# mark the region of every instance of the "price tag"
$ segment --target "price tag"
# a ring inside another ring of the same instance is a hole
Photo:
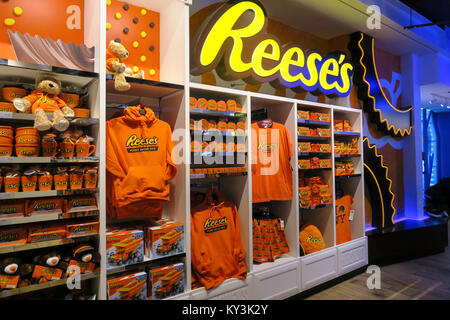
[[[352,221],[354,217],[355,211],[356,210],[350,210],[349,217],[349,221]]]

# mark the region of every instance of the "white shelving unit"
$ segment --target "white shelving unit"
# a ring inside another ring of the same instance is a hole
[[[93,162],[99,165],[98,197],[100,230],[98,244],[102,259],[99,273],[84,277],[91,282],[99,300],[107,299],[106,282],[109,276],[129,271],[142,270],[152,265],[155,261],[146,260],[140,264],[112,270],[106,270],[106,227],[111,223],[106,216],[106,174],[105,124],[117,106],[138,99],[143,104],[152,106],[160,119],[169,123],[174,133],[173,139],[177,147],[177,175],[171,182],[171,201],[165,206],[164,217],[176,220],[185,226],[185,253],[174,258],[185,263],[186,277],[185,292],[169,299],[284,299],[366,265],[368,261],[367,252],[367,240],[364,234],[364,175],[362,155],[351,158],[355,167],[355,174],[335,178],[334,140],[358,137],[359,149],[362,154],[362,110],[219,87],[190,82],[189,69],[189,4],[176,0],[129,0],[124,2],[160,12],[161,23],[160,82],[154,81],[131,79],[132,89],[124,93],[114,91],[112,78],[105,73],[106,27],[106,0],[85,0],[89,29],[99,31],[86,33],[85,42],[96,45],[96,73],[67,73],[55,68],[13,64],[14,72],[31,83],[36,73],[52,71],[58,73],[63,82],[72,80],[77,84],[87,85],[92,119],[86,122],[96,140],[97,151],[90,159],[66,159],[50,158],[30,159],[0,158],[0,163],[27,163],[34,160],[38,163]],[[271,263],[257,264],[253,262],[252,219],[251,130],[251,111],[265,107],[274,121],[284,124],[289,133],[294,154],[291,159],[293,191],[292,200],[272,204],[273,208],[285,222],[285,230],[290,252]],[[214,289],[207,291],[203,288],[191,289],[190,197],[191,184],[211,179],[220,181],[220,188],[227,198],[235,203],[238,209],[245,252],[245,261],[248,272],[246,280],[229,279]],[[244,156],[246,172],[234,174],[203,175],[190,173],[191,164],[190,147],[190,117],[225,117],[245,119],[246,127],[244,139],[247,152]],[[306,171],[324,176],[333,194],[333,204],[306,209],[300,208],[298,193],[299,175]],[[344,180],[346,191],[352,193],[356,213],[351,223],[352,241],[339,245],[335,245],[335,187],[338,181]],[[332,146],[332,153],[319,155],[332,160],[332,166],[328,169],[298,170],[298,159],[316,155],[297,153],[297,142],[301,140],[322,142],[327,140]],[[228,114],[190,109],[188,100],[190,96],[217,99],[235,99],[244,107],[241,114]],[[326,246],[325,250],[304,256],[300,256],[299,235],[300,225],[306,221],[316,224],[324,235]],[[324,127],[332,129],[332,136],[327,138],[315,138],[299,137],[297,132],[298,126]],[[297,110],[309,110],[329,113],[332,120],[328,123],[297,120]],[[333,132],[333,119],[346,119],[351,121],[354,133]],[[31,122],[33,117],[0,113],[0,120]],[[11,73],[11,62],[0,61],[0,78]],[[29,219],[18,223],[11,219],[0,226],[48,221]],[[61,216],[48,216],[48,220],[60,220]],[[39,291],[47,287],[39,286],[28,289]],[[7,297],[7,293],[1,292],[0,298]],[[21,294],[22,289],[14,294]],[[63,284],[54,282],[55,286]]]

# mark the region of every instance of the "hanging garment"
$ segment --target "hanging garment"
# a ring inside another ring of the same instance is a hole
[[[236,206],[215,190],[210,190],[206,195],[203,202],[191,210],[191,255],[192,269],[194,277],[198,281],[208,290],[219,285],[227,279],[232,278],[246,279],[247,270],[244,262],[245,254],[242,243],[239,218]]]
[[[336,200],[336,244],[338,245],[346,242],[351,241],[351,232],[349,220],[350,210],[352,210],[351,206],[354,201],[352,195],[345,195],[340,198]]]
[[[125,108],[123,116],[109,120],[106,124],[106,169],[110,175],[108,195],[117,218],[134,217],[145,217],[160,218],[164,202],[170,200],[170,190],[169,181],[176,175],[176,166],[171,155],[174,144],[172,140],[172,133],[170,127],[167,123],[156,118],[153,111],[146,107],[137,106]],[[145,110],[145,114],[140,114],[141,110]]]
[[[289,134],[285,126],[276,122],[272,122],[269,126],[256,122],[251,125],[252,131],[252,153],[256,160],[252,166],[252,203],[265,202],[276,200],[291,200],[293,192],[292,181],[292,169],[290,163],[290,159],[293,155]]]

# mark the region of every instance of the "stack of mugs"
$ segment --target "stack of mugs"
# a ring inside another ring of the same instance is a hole
[[[16,155],[19,157],[35,157],[39,156],[40,152],[40,136],[38,131],[32,127],[22,127],[16,129],[15,140],[16,144],[15,147]]]
[[[11,156],[13,148],[13,128],[10,126],[0,126],[0,156],[5,157]]]

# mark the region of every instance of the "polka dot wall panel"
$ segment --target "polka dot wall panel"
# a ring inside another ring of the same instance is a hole
[[[159,55],[160,49],[160,26],[159,21],[160,17],[159,13],[140,7],[134,6],[124,2],[113,0],[107,0],[107,42],[114,40],[121,43],[126,47],[130,54],[129,58],[123,61],[125,64],[135,72],[142,70],[144,71],[145,79],[159,81],[160,77],[160,59]]]

